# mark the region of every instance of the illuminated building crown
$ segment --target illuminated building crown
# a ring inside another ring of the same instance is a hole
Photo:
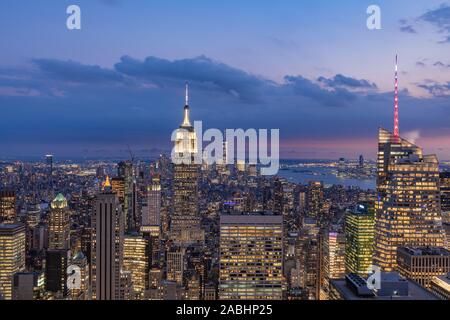
[[[67,200],[60,192],[51,203],[51,208],[55,209],[59,209],[66,208],[67,206]]]

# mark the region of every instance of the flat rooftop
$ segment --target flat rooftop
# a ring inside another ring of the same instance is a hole
[[[13,230],[19,228],[24,227],[24,225],[20,224],[0,224],[0,230]]]
[[[235,212],[231,211],[233,212],[222,212],[221,215],[223,216],[227,215],[236,216],[276,216],[273,212],[269,211],[265,211],[249,212],[241,212],[237,211]]]
[[[229,213],[224,211],[220,216],[220,223],[223,224],[282,224],[283,220],[283,215],[276,215],[269,211],[264,212],[233,212]]]
[[[415,256],[450,256],[450,251],[444,248],[440,247],[401,247],[397,250],[405,252],[410,255]]]
[[[417,284],[412,281],[407,280],[409,289],[409,293],[408,296],[378,296],[376,295],[368,297],[366,296],[360,296],[354,293],[351,288],[347,286],[345,279],[340,279],[336,280],[331,280],[331,283],[336,289],[344,298],[346,300],[438,300],[438,298],[424,288]]]

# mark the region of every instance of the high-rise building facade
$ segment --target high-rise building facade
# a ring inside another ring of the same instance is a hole
[[[345,255],[346,269],[347,273],[355,273],[361,276],[366,276],[368,273],[373,261],[373,253],[375,230],[375,218],[374,205],[367,203],[358,204],[354,209],[346,211],[345,224],[346,248]]]
[[[149,261],[149,257],[147,253],[147,242],[145,238],[137,233],[125,235],[124,239],[123,254],[123,270],[131,272],[131,278],[133,285],[133,294],[136,299],[143,299],[145,290],[148,286],[149,268],[148,270]]]
[[[95,211],[91,221],[92,231],[91,261],[92,265],[92,298],[95,300],[120,300],[120,283],[123,258],[124,217],[116,194],[109,190],[104,190],[104,192],[98,194],[95,203]]]
[[[7,300],[11,300],[12,298],[13,277],[15,273],[25,270],[26,248],[26,241],[25,226],[21,224],[0,224],[0,296]]]
[[[249,213],[247,214],[222,214],[220,218],[220,264],[219,287],[219,299],[226,300],[235,299],[268,300],[277,300],[282,299],[284,281],[283,270],[283,217],[267,213]]]
[[[51,203],[51,207],[48,224],[48,249],[46,252],[45,274],[46,282],[45,286],[47,291],[60,294],[63,296],[67,296],[67,274],[66,270],[68,266],[70,251],[70,213],[66,199],[62,194],[58,194]]]
[[[450,300],[450,273],[446,275],[434,277],[430,285],[430,291],[437,297],[442,300]]]
[[[297,289],[299,296],[306,300],[316,300],[320,299],[320,290],[323,283],[323,253],[323,237],[317,224],[317,220],[313,218],[304,218],[302,221],[302,226],[300,230],[298,238],[295,245],[295,255],[297,259],[295,275],[297,279],[295,284],[290,284]]]
[[[118,165],[118,177],[123,180],[123,191],[124,195],[123,206],[123,210],[125,227],[125,231],[136,231],[138,228],[138,214],[136,188],[135,174],[134,170],[133,163],[129,161],[124,162],[120,162]]]
[[[167,280],[175,282],[179,286],[183,285],[183,281],[185,258],[185,250],[182,248],[174,248],[167,253],[166,262],[166,270]]]
[[[194,162],[198,155],[197,140],[197,136],[195,130],[190,121],[190,110],[188,96],[188,91],[186,86],[186,98],[184,110],[184,118],[182,123],[176,133],[174,151],[172,155],[173,167],[173,214],[171,220],[171,230],[172,238],[178,242],[190,242],[196,240],[200,240],[200,221],[198,203],[198,191],[199,165]]]
[[[393,271],[397,265],[397,247],[411,246],[418,247],[442,247],[445,242],[445,233],[442,225],[439,163],[436,155],[424,155],[422,149],[416,145],[400,137],[399,130],[398,66],[396,56],[395,77],[394,120],[394,134],[380,127],[378,137],[377,186],[378,199],[375,203],[376,215],[374,263],[384,271]]]
[[[449,224],[450,224],[450,172],[441,172],[440,175],[441,198],[441,208],[443,220],[444,223]]]
[[[376,204],[376,225],[374,262],[384,270],[389,271],[394,270],[397,264],[397,248],[401,246],[440,247],[444,246],[444,235],[440,208],[439,175],[439,164],[435,155],[423,155],[422,149],[406,140],[392,134],[384,129],[380,128],[379,133],[378,166],[377,188],[378,194],[378,200]]]
[[[450,251],[450,172],[441,172],[440,175],[441,200],[441,209],[444,229],[446,237],[446,248]]]
[[[16,196],[14,191],[8,190],[1,190],[0,193],[0,223],[14,223],[16,220],[16,209],[15,207],[16,203]]]
[[[45,293],[45,278],[44,273],[35,271],[36,272],[19,272],[14,274],[13,287],[13,300],[39,300],[43,298]]]
[[[344,278],[346,273],[345,262],[346,249],[345,234],[337,230],[328,230],[323,233],[322,258],[322,265],[323,267],[321,289],[320,299],[327,300],[329,299],[330,281],[333,279],[339,279]]]
[[[439,276],[444,276],[450,272],[450,252],[444,248],[422,247],[424,248],[404,247],[398,247],[397,265],[397,271],[404,277],[413,280],[426,288],[430,288],[433,278]]]
[[[315,181],[311,181],[308,186],[306,203],[307,205],[307,215],[314,218],[319,217],[323,210],[324,195],[323,184],[322,182]]]
[[[148,188],[148,198],[147,202],[148,212],[148,222],[143,225],[157,226],[161,226],[161,187],[160,180],[159,176],[155,176],[152,181],[152,184]]]
[[[66,297],[68,293],[67,280],[67,268],[69,264],[69,258],[70,251],[67,249],[49,249],[46,253],[45,276],[45,285],[46,291],[51,292],[55,294],[59,297]]]
[[[112,191],[116,193],[117,196],[120,203],[123,204],[124,204],[125,198],[125,182],[124,178],[116,177],[115,177],[111,179],[111,183]]]
[[[49,186],[52,187],[53,187],[53,155],[49,154],[45,156],[46,163],[47,167],[47,172],[48,176],[47,177]]]
[[[70,213],[67,202],[66,198],[62,194],[58,194],[55,199],[51,203],[51,208],[49,220],[48,225],[49,231],[49,250],[57,250],[70,249],[69,243],[70,239]]]

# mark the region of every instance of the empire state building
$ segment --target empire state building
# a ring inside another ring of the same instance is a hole
[[[183,121],[176,133],[174,152],[172,155],[173,169],[174,174],[173,179],[173,210],[171,220],[171,237],[173,241],[183,244],[195,242],[203,240],[203,235],[200,229],[200,219],[198,205],[198,183],[200,166],[194,162],[198,154],[197,140],[197,136],[190,120],[190,111],[189,102],[188,87],[186,84],[186,96]]]

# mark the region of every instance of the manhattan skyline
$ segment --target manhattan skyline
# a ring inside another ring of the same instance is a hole
[[[188,81],[191,88],[192,120],[201,120],[209,128],[280,128],[280,158],[335,159],[341,157],[356,158],[362,153],[368,158],[375,158],[377,127],[392,128],[394,56],[399,53],[399,81],[400,135],[424,146],[427,153],[436,153],[440,160],[450,159],[450,131],[448,127],[449,61],[447,57],[449,42],[449,2],[435,1],[396,2],[378,1],[382,11],[382,30],[368,30],[366,25],[368,1],[351,1],[352,5],[329,4],[325,2],[277,4],[272,2],[212,4],[203,1],[187,4],[177,0],[171,4],[115,1],[76,1],[82,11],[82,29],[69,31],[65,26],[67,0],[55,5],[47,1],[25,5],[21,2],[4,1],[0,4],[3,26],[0,31],[4,49],[0,54],[0,103],[3,107],[0,122],[0,158],[43,155],[51,152],[58,158],[109,156],[127,156],[127,144],[140,156],[170,151],[170,133],[178,124],[179,106],[184,94],[184,83]]]

